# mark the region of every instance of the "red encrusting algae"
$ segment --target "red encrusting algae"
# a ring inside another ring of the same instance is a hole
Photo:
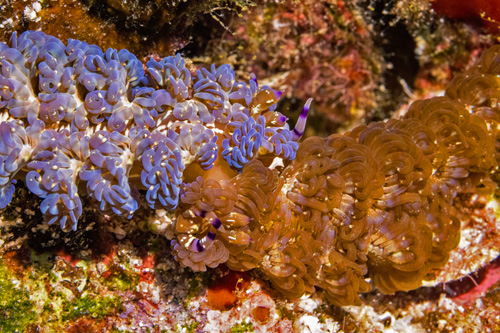
[[[217,275],[222,275],[222,277],[214,280],[210,283],[207,292],[207,300],[210,307],[215,310],[220,310],[222,311],[230,309],[237,304],[238,300],[237,291],[243,291],[247,289],[250,284],[250,276],[248,272],[238,272],[230,270],[225,267],[218,269]]]
[[[492,32],[498,32],[500,17],[500,0],[434,0],[436,1],[431,1],[433,9],[440,15],[444,15],[451,18],[465,20],[481,20],[483,25]]]

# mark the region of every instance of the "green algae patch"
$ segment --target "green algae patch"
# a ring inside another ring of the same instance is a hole
[[[118,269],[113,270],[109,276],[102,281],[103,285],[106,285],[110,290],[115,291],[115,290],[119,291],[123,291],[134,290],[137,285],[138,285],[140,277],[138,274],[130,273],[120,268],[116,268]]]
[[[87,295],[79,298],[75,298],[72,302],[65,301],[63,305],[62,318],[63,321],[70,320],[74,320],[85,316],[89,316],[95,319],[100,319],[106,316],[113,314],[121,308],[121,302],[118,297],[93,297]]]
[[[5,266],[3,260],[0,260],[0,331],[5,332],[23,332],[29,324],[33,322],[36,316],[36,312],[34,310],[35,305],[33,301],[31,301],[29,292],[23,288],[20,282],[16,283],[16,279],[8,270]]]
[[[235,325],[232,327],[230,332],[233,333],[243,333],[254,332],[253,326],[251,322],[248,322],[244,321],[240,323]]]
[[[191,321],[191,322],[187,324],[177,325],[175,327],[175,332],[182,332],[191,333],[195,333],[199,325],[199,323],[195,321]]]

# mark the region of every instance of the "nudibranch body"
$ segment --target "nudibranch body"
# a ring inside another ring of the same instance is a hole
[[[207,170],[218,164],[227,164],[226,169],[236,173],[258,154],[270,154],[287,159],[293,159],[298,147],[286,125],[286,118],[274,110],[280,94],[267,86],[259,87],[254,77],[247,83],[237,81],[233,70],[227,65],[190,72],[181,56],[167,57],[159,61],[151,60],[144,66],[130,51],[109,49],[104,53],[99,47],[75,40],[69,40],[67,45],[56,38],[40,32],[28,31],[18,37],[14,34],[8,44],[0,43],[0,108],[2,117],[0,125],[0,207],[6,207],[11,200],[16,179],[24,179],[29,190],[44,199],[40,208],[49,224],[59,223],[63,229],[76,229],[82,210],[81,195],[87,195],[96,200],[101,213],[131,216],[138,207],[138,189],[146,191],[146,200],[153,209],[173,210],[178,206],[185,170],[192,164],[198,164],[198,170]]]

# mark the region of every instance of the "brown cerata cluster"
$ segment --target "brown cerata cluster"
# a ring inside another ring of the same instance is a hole
[[[449,253],[458,245],[461,225],[452,202],[461,193],[492,194],[496,187],[497,173],[500,157],[500,44],[485,52],[477,64],[467,72],[455,77],[444,96],[414,102],[402,118],[362,125],[342,135],[334,134],[327,138],[311,137],[300,143],[295,159],[283,165],[258,156],[245,165],[241,172],[233,177],[206,178],[200,177],[183,187],[179,207],[170,220],[172,245],[177,261],[198,271],[224,263],[231,269],[239,271],[258,269],[277,289],[289,298],[297,298],[321,288],[330,302],[337,305],[360,305],[359,293],[368,292],[374,286],[384,293],[416,289],[431,269],[443,266],[448,261]],[[194,240],[199,240],[198,249],[193,249]]]

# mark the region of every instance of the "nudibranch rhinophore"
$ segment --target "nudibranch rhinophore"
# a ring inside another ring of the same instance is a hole
[[[11,200],[16,179],[23,179],[29,190],[43,199],[40,208],[49,224],[58,223],[65,230],[75,229],[82,212],[81,196],[90,196],[103,214],[131,217],[142,199],[169,224],[172,251],[179,263],[199,272],[223,263],[234,270],[258,269],[281,293],[293,298],[309,294],[319,286],[331,302],[338,305],[360,304],[359,293],[369,291],[372,285],[386,293],[417,288],[429,270],[446,264],[450,251],[457,246],[460,234],[460,221],[453,203],[459,193],[492,194],[497,187],[500,153],[500,45],[488,50],[473,68],[454,79],[444,96],[413,103],[404,117],[360,126],[342,135],[334,134],[327,138],[311,137],[299,144],[310,104],[308,100],[294,129],[290,130],[283,115],[275,109],[281,94],[267,86],[259,87],[254,76],[247,82],[238,81],[229,65],[191,71],[180,55],[149,61],[144,65],[130,52],[110,49],[104,52],[96,46],[75,40],[64,42],[40,32],[28,31],[0,46],[0,207],[6,207]]]

